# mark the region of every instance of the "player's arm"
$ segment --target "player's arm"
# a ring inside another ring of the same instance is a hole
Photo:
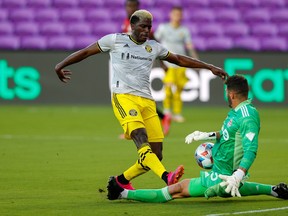
[[[101,50],[98,44],[98,42],[95,42],[85,48],[80,50],[73,53],[67,57],[62,61],[58,63],[55,67],[55,71],[57,74],[60,80],[65,83],[70,80],[70,75],[73,73],[69,70],[67,69],[63,69],[67,66],[74,64],[83,60],[92,55],[94,55],[101,52]]]
[[[171,63],[173,63],[177,65],[182,67],[193,68],[201,68],[210,70],[213,74],[219,77],[223,80],[225,80],[228,76],[228,74],[220,68],[202,61],[198,60],[197,59],[182,55],[171,53],[164,59]]]

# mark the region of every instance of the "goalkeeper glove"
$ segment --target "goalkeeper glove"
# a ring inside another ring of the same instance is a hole
[[[242,181],[245,175],[244,171],[240,169],[238,169],[230,176],[220,174],[218,177],[224,181],[220,183],[221,188],[226,186],[225,192],[228,193],[230,193],[232,197],[238,196],[236,197],[241,197],[241,195],[239,191],[240,182]]]
[[[194,132],[186,136],[185,141],[185,143],[189,144],[193,142],[193,141],[210,140],[216,140],[216,132],[206,132],[194,131]]]

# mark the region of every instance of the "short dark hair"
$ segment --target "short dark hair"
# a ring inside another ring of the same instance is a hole
[[[183,7],[179,5],[176,5],[172,7],[171,10],[178,10],[182,11],[183,9]]]
[[[244,76],[240,75],[235,75],[228,77],[225,83],[228,91],[233,91],[238,94],[245,97],[248,97],[249,88],[247,79]]]

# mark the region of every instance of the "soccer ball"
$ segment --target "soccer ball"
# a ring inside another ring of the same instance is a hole
[[[214,145],[215,144],[209,142],[203,143],[198,146],[195,152],[195,157],[196,161],[200,167],[204,168],[205,169],[211,169],[213,165],[212,150],[212,149]]]

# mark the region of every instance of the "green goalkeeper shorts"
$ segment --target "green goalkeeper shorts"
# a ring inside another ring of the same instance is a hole
[[[204,192],[210,187],[220,183],[222,181],[219,177],[218,173],[212,171],[206,172],[208,171],[201,171],[200,173],[200,177],[198,178],[192,178],[190,181],[189,188],[189,192],[191,197],[204,197]]]

